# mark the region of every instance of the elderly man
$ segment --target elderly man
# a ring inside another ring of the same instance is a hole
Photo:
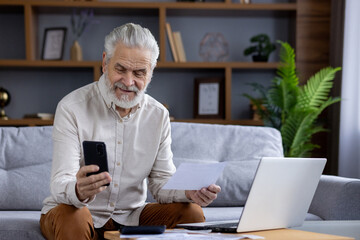
[[[53,160],[51,180],[51,196],[45,199],[40,222],[42,233],[48,239],[103,239],[103,231],[119,229],[120,225],[166,225],[169,229],[180,223],[205,221],[201,206],[208,206],[216,197],[221,188],[215,184],[197,191],[161,190],[163,186],[176,170],[172,161],[170,124],[168,111],[157,101],[145,93],[155,67],[159,53],[157,42],[149,30],[135,24],[126,24],[113,30],[105,39],[102,68],[104,73],[97,81],[74,91],[62,99],[57,107],[53,130]],[[109,171],[90,176],[86,174],[96,172],[100,169],[95,165],[85,165],[82,142],[88,140],[106,142]],[[148,188],[158,203],[145,204]]]

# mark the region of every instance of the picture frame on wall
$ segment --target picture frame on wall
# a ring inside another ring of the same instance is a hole
[[[41,59],[44,60],[61,60],[63,59],[63,55],[66,36],[67,28],[63,27],[57,27],[55,28],[46,28],[44,31],[43,45],[42,50]]]
[[[212,78],[195,78],[194,95],[194,118],[220,118],[218,119],[224,118],[224,78],[218,77]]]

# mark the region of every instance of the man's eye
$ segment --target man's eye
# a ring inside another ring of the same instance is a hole
[[[127,71],[124,69],[117,68],[116,71],[120,73],[123,73]]]
[[[135,71],[134,74],[136,77],[142,77],[146,74],[142,71]]]

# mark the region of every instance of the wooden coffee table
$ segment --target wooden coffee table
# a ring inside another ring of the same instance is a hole
[[[261,231],[245,233],[247,234],[251,234],[259,236],[265,237],[266,240],[322,240],[354,240],[354,238],[332,235],[303,231],[291,229],[279,229],[275,230]],[[120,238],[120,233],[117,231],[109,231],[104,234],[105,239],[113,240],[124,239],[131,239],[129,238]],[[241,235],[241,233],[238,234]],[[232,234],[235,235],[237,234]]]

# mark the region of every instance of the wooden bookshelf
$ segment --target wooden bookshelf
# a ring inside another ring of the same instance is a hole
[[[231,108],[232,74],[234,70],[274,70],[279,66],[277,62],[260,63],[258,62],[175,62],[166,60],[167,40],[165,26],[168,17],[174,15],[195,15],[219,16],[226,17],[230,15],[236,16],[243,12],[254,17],[266,15],[271,17],[277,14],[282,14],[296,22],[296,13],[298,9],[298,3],[261,3],[246,4],[234,3],[230,0],[225,0],[222,2],[154,2],[109,2],[97,0],[87,1],[55,0],[0,0],[0,11],[2,8],[4,13],[7,8],[14,8],[18,11],[23,12],[24,19],[25,51],[25,59],[0,59],[0,68],[38,68],[39,72],[43,68],[88,68],[92,70],[94,81],[98,80],[101,74],[101,61],[70,61],[66,60],[62,61],[45,61],[38,59],[37,53],[40,47],[37,40],[38,32],[37,19],[40,14],[50,14],[54,13],[65,14],[71,14],[73,8],[93,8],[96,14],[107,15],[117,15],[129,11],[141,14],[149,14],[158,17],[159,39],[160,54],[157,68],[162,69],[169,70],[173,69],[181,71],[191,70],[211,70],[215,69],[223,72],[225,80],[225,115],[224,119],[211,119],[199,120],[195,119],[177,120],[175,121],[192,122],[201,122],[227,124],[259,125],[259,122],[248,120],[234,120],[231,113]],[[19,120],[0,121],[1,125],[49,125],[51,122],[39,120]]]
[[[158,39],[160,50],[158,68],[162,71],[193,71],[199,70],[203,72],[209,70],[223,71],[225,80],[225,118],[220,120],[205,120],[189,119],[176,121],[204,122],[219,123],[224,124],[228,123],[258,125],[250,120],[234,120],[232,114],[232,78],[235,72],[244,70],[255,72],[264,70],[268,71],[275,70],[278,63],[227,62],[215,63],[211,62],[207,63],[197,62],[175,63],[166,59],[167,45],[167,39],[165,29],[165,23],[173,16],[189,17],[198,16],[204,16],[212,18],[221,18],[245,16],[255,19],[265,17],[270,19],[278,17],[289,20],[289,27],[285,30],[289,37],[289,42],[295,47],[296,55],[296,63],[300,82],[304,84],[309,77],[322,68],[329,65],[331,21],[331,1],[297,0],[290,0],[285,3],[261,3],[241,4],[232,0],[220,0],[216,2],[155,2],[134,2],[130,0],[126,2],[107,2],[103,0],[82,1],[62,0],[0,0],[0,14],[14,13],[24,18],[24,40],[25,46],[24,59],[0,59],[0,69],[15,68],[18,72],[25,68],[32,68],[40,71],[44,68],[76,68],[80,69],[87,68],[93,70],[93,80],[97,80],[101,73],[101,61],[86,61],[81,62],[65,61],[41,61],[36,54],[41,47],[37,39],[40,34],[38,27],[38,19],[41,14],[71,14],[73,8],[93,8],[96,14],[107,16],[117,16],[126,14],[158,16]],[[0,121],[1,124],[9,126],[19,124],[33,125],[33,121],[19,119],[19,120]],[[323,146],[321,156],[327,156],[329,165],[333,156],[326,154],[326,144],[318,143]],[[35,123],[41,125],[49,123],[36,119]],[[330,146],[329,149],[335,149],[337,146]],[[331,164],[337,166],[337,160]],[[5,23],[12,26],[13,22]],[[321,142],[327,142],[326,138]]]

